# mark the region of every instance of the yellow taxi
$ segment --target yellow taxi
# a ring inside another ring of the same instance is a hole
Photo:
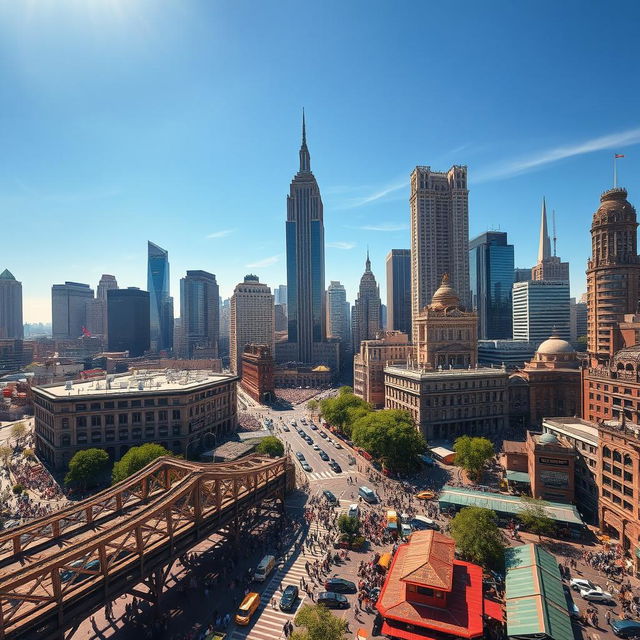
[[[436,493],[432,490],[423,490],[425,491],[421,491],[416,494],[416,498],[426,500],[430,500],[436,497]]]

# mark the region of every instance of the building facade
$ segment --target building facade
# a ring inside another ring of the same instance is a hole
[[[386,276],[387,318],[386,329],[400,331],[411,337],[411,251],[407,249],[391,249],[386,258]]]
[[[576,343],[580,339],[586,340],[587,334],[587,306],[586,302],[576,302],[576,298],[570,298],[570,334],[572,343]]]
[[[413,350],[407,334],[397,331],[379,331],[375,339],[361,341],[360,350],[354,357],[354,381],[353,386],[354,394],[368,402],[375,408],[384,408],[385,401],[384,367],[396,363],[403,363],[410,359]]]
[[[377,283],[374,275],[371,270],[371,264],[368,252],[365,267],[365,271],[361,278],[358,295],[353,308],[352,319],[352,344],[354,352],[358,351],[363,340],[373,339],[382,328],[381,300]]]
[[[12,273],[6,268],[0,275],[0,339],[16,339],[20,340],[24,337],[23,318],[22,283],[16,280]]]
[[[219,290],[215,275],[201,270],[188,270],[185,277],[180,280],[180,312],[183,346],[186,351],[186,358],[218,358],[219,331],[220,323]]]
[[[271,349],[268,345],[259,345],[251,344],[245,346],[242,356],[242,373],[241,386],[244,391],[257,402],[264,403],[271,401],[275,398],[274,365]]]
[[[531,268],[517,268],[517,266],[514,270],[514,282],[525,282],[531,280],[532,270]]]
[[[149,293],[134,287],[130,287],[126,289],[115,289],[108,291],[107,295],[109,332],[109,338],[108,347],[110,352],[119,352],[128,351],[130,357],[139,357],[150,349],[149,297]]]
[[[469,242],[469,265],[472,308],[476,310],[478,315],[478,335],[480,339],[510,339],[512,335],[512,293],[514,273],[514,246],[507,243],[507,233],[492,231],[484,233]]]
[[[518,340],[478,340],[478,363],[483,366],[505,366],[509,369],[521,368],[527,362],[533,358],[537,347],[536,343]]]
[[[65,340],[79,338],[83,333],[83,328],[86,328],[87,321],[86,310],[88,301],[94,298],[94,290],[87,284],[66,281],[65,284],[52,285],[52,336],[54,340]]]
[[[237,285],[231,298],[230,309],[230,366],[232,373],[242,376],[242,355],[247,344],[267,345],[273,355],[275,347],[274,320],[274,300],[270,288],[265,284],[260,283],[259,278],[254,275],[247,275],[242,283]]]
[[[150,305],[150,322],[151,350],[156,351],[164,351],[171,350],[173,346],[173,300],[170,295],[170,274],[168,256],[168,251],[149,241],[148,242],[148,270],[147,281]]]
[[[566,262],[561,262],[560,258],[555,255],[555,247],[556,239],[554,236],[554,242],[553,255],[551,249],[551,244],[548,232],[546,208],[546,202],[543,197],[539,243],[538,262],[531,270],[531,279],[538,281],[569,281],[569,264]]]
[[[350,350],[351,340],[350,306],[346,298],[346,288],[338,281],[331,281],[327,291],[327,336],[340,339],[343,350],[345,353]]]
[[[149,442],[158,443],[177,454],[189,455],[201,446],[211,445],[210,439],[220,440],[223,435],[234,432],[237,427],[236,377],[208,372],[175,372],[167,371],[138,371],[136,375],[126,374],[106,377],[107,379],[33,387],[36,449],[39,458],[55,469],[63,470],[77,451],[91,447],[104,448],[112,460],[119,460],[130,447]]]
[[[568,504],[574,502],[575,494],[574,488],[576,452],[570,443],[550,432],[539,434],[527,432],[526,446],[528,463],[528,470],[531,486],[531,495],[537,499]]]
[[[443,274],[449,274],[452,285],[459,293],[464,306],[470,307],[468,203],[467,172],[466,166],[453,165],[448,172],[433,172],[430,167],[418,166],[411,174],[410,208],[411,212],[411,272],[413,337],[415,330],[415,321],[422,308],[427,305],[438,288]]]
[[[555,330],[563,340],[570,340],[570,294],[568,281],[560,281],[534,280],[527,282],[518,282],[513,285],[513,339],[537,343],[544,342]]]

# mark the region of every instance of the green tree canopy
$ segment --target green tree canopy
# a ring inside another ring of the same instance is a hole
[[[497,524],[497,517],[494,511],[478,507],[465,507],[453,518],[450,524],[450,531],[460,553],[464,559],[486,567],[500,567],[503,562],[503,554],[505,546],[504,538]]]
[[[312,399],[307,402],[306,407],[309,412],[313,413],[318,410],[319,405],[319,401],[316,399]]]
[[[19,445],[27,433],[27,428],[24,422],[21,421],[14,424],[11,428],[11,436],[16,440]]]
[[[262,439],[256,448],[257,453],[267,455],[272,458],[280,457],[284,455],[284,445],[276,436],[267,436]]]
[[[475,480],[479,480],[483,470],[487,463],[495,454],[493,446],[490,440],[480,437],[470,437],[465,435],[456,439],[454,445],[454,450],[456,454],[455,462],[457,466],[462,468]]]
[[[341,387],[340,392],[336,397],[331,397],[323,399],[320,403],[321,414],[330,425],[337,427],[349,436],[351,435],[352,419],[355,415],[352,410],[359,410],[358,418],[361,413],[373,411],[371,406],[362,399],[353,394],[350,387]]]
[[[545,501],[527,497],[523,497],[523,509],[516,515],[526,530],[538,535],[540,540],[543,535],[551,533],[555,527],[553,520],[550,518],[546,510],[547,503]]]
[[[345,634],[347,626],[346,621],[333,615],[327,608],[321,605],[303,605],[295,617],[295,624],[300,627],[304,627],[304,630],[295,630],[291,637],[291,640],[346,640],[347,636]]]
[[[368,413],[358,418],[353,425],[352,434],[353,443],[367,451],[373,456],[382,460],[387,467],[395,471],[408,471],[415,467],[418,455],[426,449],[426,443],[423,436],[415,427],[412,416],[409,412],[395,409],[390,409]]]
[[[122,481],[138,471],[157,458],[163,456],[171,456],[172,454],[161,445],[154,443],[148,443],[129,449],[121,459],[113,465],[112,480],[113,484]]]
[[[0,445],[0,460],[5,466],[8,465],[10,459],[12,454],[13,449],[9,446],[4,445]]]
[[[339,516],[338,521],[338,527],[341,533],[348,534],[350,543],[354,537],[358,535],[360,527],[360,523],[359,518],[355,517],[351,517],[344,513]]]
[[[65,485],[78,487],[84,489],[97,485],[105,473],[109,465],[109,456],[105,450],[97,448],[90,448],[76,452],[69,462],[68,471],[64,479]]]

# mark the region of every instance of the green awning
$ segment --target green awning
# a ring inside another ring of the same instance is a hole
[[[519,471],[514,471],[506,470],[506,479],[511,482],[515,482],[524,483],[530,484],[530,477],[528,473]]]

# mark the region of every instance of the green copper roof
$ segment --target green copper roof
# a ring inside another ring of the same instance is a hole
[[[1,273],[0,274],[0,280],[15,280],[15,278],[11,272],[7,269],[6,269]]]

